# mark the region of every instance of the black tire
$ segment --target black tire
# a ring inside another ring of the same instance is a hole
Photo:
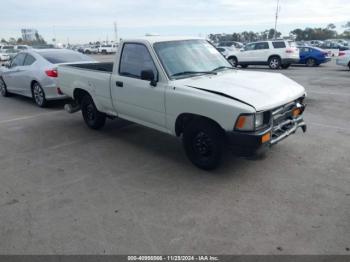
[[[85,54],[91,54],[91,53],[88,49],[87,51],[86,49]]]
[[[241,67],[245,69],[248,68],[249,65],[241,65]]]
[[[103,55],[107,55],[107,51],[106,50],[102,50],[101,52]]]
[[[81,108],[83,117],[86,124],[89,128],[97,130],[102,128],[105,124],[106,120],[106,115],[98,111],[90,95],[85,95],[82,100],[81,104]]]
[[[215,124],[207,120],[195,120],[188,124],[184,131],[183,138],[183,143],[186,154],[190,161],[196,166],[201,169],[206,170],[211,170],[215,169],[219,166],[221,162],[224,149],[224,138],[223,131]]]
[[[236,57],[230,57],[229,56],[228,61],[233,67],[237,67],[238,65],[238,61]]]
[[[1,77],[0,79],[0,94],[4,97],[10,96],[9,95],[9,93],[8,93],[6,85],[3,79]]]
[[[281,66],[282,68],[283,69],[287,69],[292,65],[290,64],[285,64]]]
[[[306,66],[309,67],[315,67],[317,63],[316,64],[316,60],[312,58],[308,58],[306,61]]]
[[[274,56],[270,58],[269,58],[268,62],[270,69],[277,70],[281,67],[281,60],[278,56]]]
[[[32,96],[33,100],[37,106],[43,108],[47,106],[47,102],[46,98],[45,93],[40,84],[36,82],[32,85]]]

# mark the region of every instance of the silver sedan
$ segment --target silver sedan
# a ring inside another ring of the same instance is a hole
[[[33,98],[34,102],[40,107],[45,107],[50,100],[57,100],[64,99],[67,97],[59,90],[57,78],[57,66],[60,64],[74,63],[95,62],[92,58],[89,57],[74,51],[63,49],[46,49],[36,50],[32,49],[21,52],[14,57],[7,65],[0,67],[0,93],[2,96],[6,96],[10,93],[17,94]]]

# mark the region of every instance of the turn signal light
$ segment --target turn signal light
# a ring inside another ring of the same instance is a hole
[[[302,113],[301,109],[297,108],[298,109],[294,109],[292,112],[293,117],[297,117],[302,114]]]
[[[271,139],[271,135],[272,134],[268,133],[264,135],[263,135],[261,139],[261,143],[263,144],[270,141]]]
[[[245,125],[246,120],[246,116],[240,116],[236,124],[236,128],[239,129],[243,129]]]

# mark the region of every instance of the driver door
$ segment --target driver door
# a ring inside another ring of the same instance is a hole
[[[241,51],[240,52],[240,57],[239,61],[242,62],[252,62],[254,60],[255,44],[256,43],[250,43],[252,44],[247,44],[243,50]]]
[[[148,80],[143,80],[141,77],[141,72],[146,71],[152,71],[157,81],[158,79],[158,71],[151,54],[148,49],[144,44],[136,43],[124,43],[120,59],[119,68],[118,72],[114,72],[111,78],[111,85],[113,104],[119,116],[141,124],[162,130],[165,128],[165,100],[164,102],[165,85],[160,82],[153,84]]]

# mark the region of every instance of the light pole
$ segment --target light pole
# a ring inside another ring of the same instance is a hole
[[[279,14],[280,8],[279,3],[280,5],[280,0],[277,0],[277,5],[276,12],[275,23],[274,38],[275,39],[276,39],[277,33],[277,26]]]

